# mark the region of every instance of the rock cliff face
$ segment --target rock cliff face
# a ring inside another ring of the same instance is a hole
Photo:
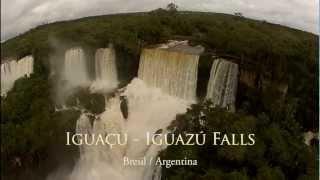
[[[268,88],[267,87],[271,86],[277,89],[277,91],[283,95],[284,97],[287,93],[288,89],[288,83],[286,82],[272,81],[271,78],[269,78],[265,76],[260,72],[252,71],[254,70],[249,70],[242,66],[240,66],[239,82],[249,87],[249,88],[253,88],[259,91],[264,91]]]
[[[248,86],[249,87],[253,88],[257,86],[258,82],[258,76],[256,72],[252,71],[246,70],[240,67],[240,72],[239,81],[244,84]]]

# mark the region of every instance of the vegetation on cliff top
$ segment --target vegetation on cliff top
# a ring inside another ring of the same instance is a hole
[[[133,54],[139,54],[140,50],[144,45],[156,43],[169,39],[173,39],[180,37],[190,39],[202,44],[218,53],[225,53],[251,60],[262,62],[276,63],[278,61],[304,61],[309,67],[313,67],[314,59],[316,54],[317,36],[309,33],[269,23],[265,21],[260,21],[248,19],[243,17],[223,14],[211,13],[189,12],[178,12],[174,13],[165,11],[160,9],[146,13],[141,13],[121,14],[90,17],[72,21],[60,22],[39,26],[21,35],[11,39],[1,44],[1,57],[22,56],[39,51],[49,52],[54,39],[62,40],[72,46],[75,44],[92,47],[105,47],[111,42]]]

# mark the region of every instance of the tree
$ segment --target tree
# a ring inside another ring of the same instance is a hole
[[[192,105],[185,114],[178,115],[169,128],[176,136],[181,135],[186,140],[185,133],[197,134],[200,132],[207,134],[204,146],[185,146],[181,144],[168,146],[166,150],[162,151],[160,155],[162,159],[179,159],[185,157],[198,160],[198,166],[174,166],[168,169],[164,168],[162,170],[163,179],[173,180],[174,179],[183,179],[187,180],[196,179],[206,180],[213,179],[232,179],[244,180],[251,179],[264,180],[275,179],[279,180],[286,179],[295,179],[300,178],[313,179],[316,175],[315,168],[308,164],[315,164],[315,158],[307,158],[313,154],[303,143],[300,129],[294,117],[294,102],[289,102],[280,109],[283,109],[282,114],[286,114],[280,119],[272,114],[262,113],[254,116],[249,114],[228,112],[224,109],[218,108],[213,108],[211,102],[203,103]],[[252,146],[213,146],[213,136],[208,135],[212,132],[220,132],[228,136],[235,132],[244,134],[253,133],[255,134],[256,143]]]
[[[240,12],[235,12],[234,15],[240,17],[244,17],[242,13]]]
[[[176,4],[172,3],[171,3],[167,5],[167,10],[170,12],[177,12],[178,6]]]

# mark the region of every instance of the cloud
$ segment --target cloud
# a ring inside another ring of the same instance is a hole
[[[32,28],[41,24],[56,21],[74,19],[82,17],[97,15],[125,12],[129,12],[146,11],[166,6],[171,0],[89,0],[5,0],[1,0],[1,41],[11,38]],[[175,0],[174,2],[179,5],[180,9],[185,10],[207,11],[233,14],[235,12],[241,12],[244,16],[257,19],[261,19],[280,24],[304,30],[318,34],[319,30],[318,18],[319,6],[319,0],[231,0],[198,0],[198,3],[193,0]]]

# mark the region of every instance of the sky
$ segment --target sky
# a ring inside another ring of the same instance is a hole
[[[263,20],[270,22],[287,26],[319,34],[319,0],[1,0],[1,40],[2,42],[41,24],[64,20],[76,19],[83,17],[98,15],[128,12],[149,11],[160,7],[164,8],[168,3],[172,2],[178,5],[180,10],[188,10],[214,12],[233,14],[236,12],[240,12],[246,17]]]

